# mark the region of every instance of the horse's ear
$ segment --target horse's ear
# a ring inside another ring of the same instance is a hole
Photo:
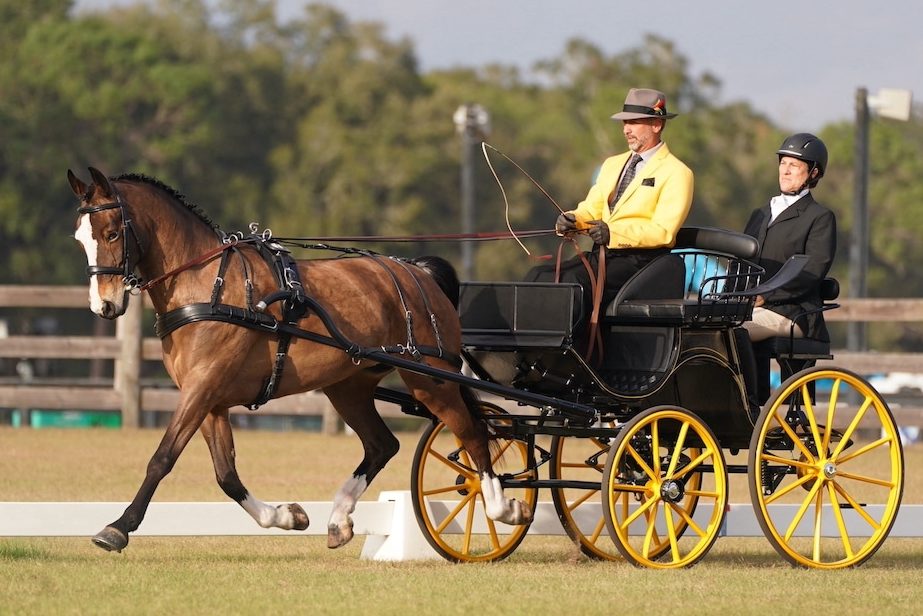
[[[106,175],[94,167],[88,167],[89,171],[96,186],[97,194],[104,197],[112,198],[114,193],[113,189]]]
[[[67,178],[71,188],[75,195],[82,198],[86,195],[87,189],[87,185],[80,179],[69,169],[67,171]]]

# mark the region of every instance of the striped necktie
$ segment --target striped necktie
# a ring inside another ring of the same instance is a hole
[[[614,210],[616,204],[623,193],[635,176],[637,165],[641,162],[642,158],[641,156],[635,153],[632,156],[626,168],[623,176],[620,182],[616,193],[614,197],[610,202],[610,210]]]

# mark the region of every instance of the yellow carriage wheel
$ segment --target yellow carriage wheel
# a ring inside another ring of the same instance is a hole
[[[411,491],[415,515],[424,536],[437,553],[452,562],[484,562],[500,560],[510,555],[525,537],[530,525],[508,525],[488,519],[485,512],[478,471],[461,443],[440,421],[425,429],[413,458]],[[515,479],[536,479],[535,471],[529,469],[529,448],[522,441],[492,436],[496,443],[491,449],[493,469],[498,475]],[[538,489],[533,487],[504,487],[506,498],[514,498],[524,501],[535,511]],[[506,411],[494,405],[481,402],[481,411],[486,415],[505,415]],[[491,424],[503,426],[502,420],[492,419]]]
[[[903,455],[899,432],[887,404],[867,381],[850,371],[814,367],[797,373],[783,383],[759,416],[751,441],[748,474],[754,512],[768,540],[785,559],[796,566],[830,569],[858,566],[871,557],[884,542],[896,518],[903,492]]]
[[[693,413],[674,406],[659,406],[642,412],[622,427],[610,450],[603,473],[602,488],[603,513],[612,541],[623,557],[634,565],[660,569],[679,568],[693,565],[707,553],[719,535],[726,511],[728,495],[728,478],[722,450],[712,431]]]
[[[584,438],[557,436],[552,440],[549,473],[552,480],[576,481],[586,483],[588,487],[554,487],[551,491],[556,512],[566,533],[584,554],[590,558],[604,560],[621,560],[621,555],[608,533],[599,495],[605,465],[613,438],[596,436]],[[701,473],[691,473],[687,483],[692,489],[687,491],[681,505],[689,516],[693,515],[698,499],[696,492],[701,482]],[[669,548],[669,543],[664,536],[651,549],[651,558],[656,559]],[[677,533],[682,534],[688,525],[681,517],[677,526]],[[692,449],[687,453],[694,458],[699,454],[699,450]],[[614,425],[609,425],[615,435]]]

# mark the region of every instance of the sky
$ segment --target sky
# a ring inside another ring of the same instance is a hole
[[[665,0],[655,3],[610,0],[324,0],[355,21],[374,21],[384,24],[388,39],[410,38],[422,70],[501,63],[528,68],[536,61],[561,56],[568,40],[578,38],[589,41],[610,55],[638,47],[646,34],[654,34],[672,42],[679,53],[687,58],[692,78],[709,72],[722,83],[718,104],[746,101],[784,129],[817,132],[827,123],[855,119],[856,90],[864,86],[873,97],[882,88],[912,90],[915,103],[923,102],[923,3],[918,0],[818,0],[799,2],[788,0],[695,0],[688,2]],[[279,19],[285,20],[302,15],[308,0],[277,0]],[[117,4],[134,4],[139,0],[76,0],[77,10],[102,9]],[[614,112],[622,102],[614,101]]]

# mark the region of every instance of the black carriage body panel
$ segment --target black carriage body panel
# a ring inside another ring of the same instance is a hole
[[[658,325],[656,320],[622,323],[612,319],[603,324],[604,354],[601,362],[591,367],[574,347],[572,339],[574,297],[579,297],[578,288],[572,285],[510,282],[506,283],[473,283],[462,286],[461,305],[463,344],[462,353],[475,375],[480,379],[522,391],[589,405],[622,418],[655,405],[673,405],[691,409],[710,425],[724,447],[746,447],[753,428],[732,327],[693,327],[687,324]]]

